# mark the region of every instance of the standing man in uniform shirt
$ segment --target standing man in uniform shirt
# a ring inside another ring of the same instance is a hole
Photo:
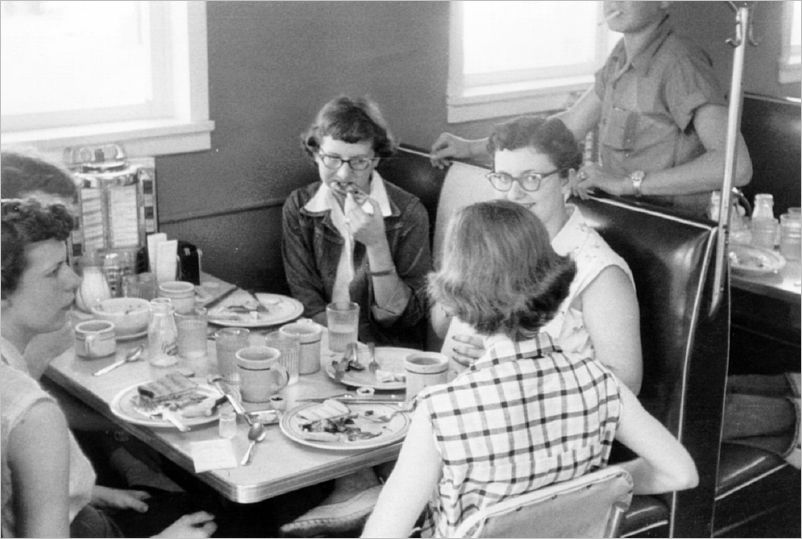
[[[585,198],[590,190],[598,189],[614,195],[641,197],[651,202],[700,216],[705,214],[711,191],[720,189],[723,178],[728,116],[726,102],[707,55],[700,49],[676,35],[669,21],[668,8],[671,2],[604,2],[604,13],[610,29],[624,35],[595,76],[595,82],[571,108],[557,115],[580,141],[598,124],[599,163],[587,163],[577,174],[572,184],[572,192]],[[432,163],[442,167],[448,158],[487,157],[486,139],[468,140],[443,132],[432,146]],[[736,150],[737,158],[733,186],[743,186],[751,180],[752,168],[746,145],[739,133]]]

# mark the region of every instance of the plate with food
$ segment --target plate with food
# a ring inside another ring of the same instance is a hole
[[[344,403],[331,399],[320,403],[308,403],[295,407],[284,414],[280,422],[280,429],[289,438],[298,443],[316,448],[334,450],[356,450],[373,448],[402,441],[409,427],[410,418],[406,410],[399,405],[372,403]]]
[[[304,308],[301,302],[293,298],[279,294],[261,293],[245,296],[236,292],[225,303],[212,308],[208,311],[208,321],[216,325],[249,328],[271,326],[281,324],[295,320],[303,314]]]
[[[771,250],[750,245],[734,243],[730,244],[728,257],[729,257],[730,266],[734,272],[746,276],[761,276],[769,274],[776,273],[784,267],[786,263],[785,258],[780,254]]]
[[[414,349],[397,347],[375,347],[375,354],[379,367],[373,374],[367,367],[370,361],[368,347],[360,343],[356,360],[348,360],[346,368],[339,380],[336,375],[336,362],[345,360],[342,357],[330,352],[324,353],[322,357],[326,372],[331,378],[347,386],[354,387],[365,387],[377,390],[404,390],[406,386],[406,379],[404,361],[406,357],[419,351]]]
[[[110,403],[111,412],[120,419],[143,426],[177,428],[184,430],[189,427],[205,424],[217,420],[219,416],[218,407],[226,400],[215,387],[193,381],[180,373],[171,373],[151,382],[136,384],[120,392]]]

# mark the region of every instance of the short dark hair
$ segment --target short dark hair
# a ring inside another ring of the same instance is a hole
[[[429,275],[429,293],[446,310],[472,326],[480,334],[487,335],[502,332],[514,340],[530,339],[546,323],[551,320],[562,302],[567,296],[576,271],[575,263],[568,256],[560,256],[552,249],[546,229],[537,217],[523,206],[507,200],[496,200],[474,204],[460,209],[453,216],[447,229],[441,270]]]
[[[66,207],[60,204],[55,204],[44,207],[35,199],[2,199],[2,236],[0,248],[2,252],[2,299],[6,298],[16,290],[20,279],[27,266],[25,250],[30,244],[51,239],[66,241],[73,227],[73,219]]]
[[[374,101],[367,97],[353,99],[346,96],[339,96],[326,103],[318,113],[313,123],[301,136],[303,149],[310,155],[314,157],[320,147],[323,137],[327,136],[349,143],[357,143],[371,140],[373,149],[377,157],[389,157],[395,153],[397,146],[397,142],[391,132],[378,106]]]
[[[3,151],[0,155],[0,189],[2,193],[2,197],[7,199],[22,198],[37,191],[59,196],[77,203],[78,199],[78,189],[76,181],[69,171],[32,154],[15,151]]]
[[[546,154],[554,165],[559,168],[561,177],[567,177],[569,169],[577,169],[581,166],[583,158],[580,146],[563,122],[558,119],[549,119],[533,116],[522,116],[501,124],[497,124],[488,140],[487,150],[492,157],[496,151],[507,150],[513,150],[530,147],[541,153]]]

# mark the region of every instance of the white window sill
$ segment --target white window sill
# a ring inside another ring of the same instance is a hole
[[[802,64],[799,57],[797,57],[788,61],[780,61],[779,69],[778,82],[781,84],[793,83],[802,81]]]
[[[447,122],[457,123],[501,117],[552,111],[564,109],[578,94],[585,91],[593,82],[593,75],[550,80],[546,85],[543,81],[480,86],[449,93],[447,102],[448,110]]]
[[[129,157],[153,156],[193,152],[211,149],[211,139],[210,134],[214,128],[214,122],[210,120],[188,121],[169,119],[161,120],[144,120],[103,124],[2,133],[0,140],[4,149],[12,147],[32,147],[43,154],[60,160],[64,154],[64,149],[85,146],[95,146],[114,143],[121,145]]]

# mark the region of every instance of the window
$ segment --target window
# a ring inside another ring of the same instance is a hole
[[[451,3],[451,48],[448,97],[448,122],[457,122],[563,108],[570,98],[587,89],[593,80],[593,74],[603,63],[619,35],[609,31],[604,23],[602,2],[551,2],[461,1]],[[572,21],[567,32],[565,21]]]
[[[802,80],[802,33],[801,24],[802,16],[802,2],[798,1],[784,2],[783,11],[782,51],[779,63],[779,82],[785,84]]]
[[[3,145],[32,145],[45,152],[59,153],[66,147],[120,142],[130,156],[150,155],[208,149],[213,122],[209,122],[205,3],[199,2],[85,1],[2,1],[0,103]]]

